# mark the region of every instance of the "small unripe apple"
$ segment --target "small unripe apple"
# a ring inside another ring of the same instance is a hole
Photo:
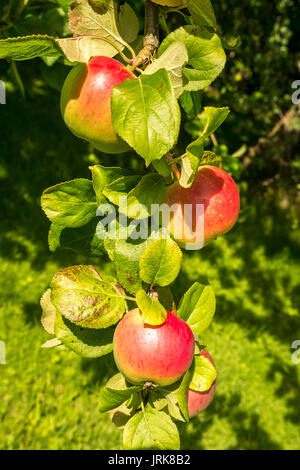
[[[124,65],[112,58],[101,56],[95,56],[86,64],[80,64],[74,67],[69,73],[64,83],[61,94],[61,113],[66,124],[72,133],[78,137],[92,143],[95,148],[101,151],[112,154],[128,151],[130,148],[116,133],[112,124],[111,109],[111,96],[113,87],[118,85],[128,78],[136,78],[133,74],[126,69]]]
[[[234,181],[228,173],[222,169],[215,166],[204,165],[200,167],[193,183],[190,188],[183,188],[177,183],[172,184],[167,190],[166,197],[164,202],[170,207],[174,204],[178,205],[174,211],[172,211],[168,228],[175,239],[180,245],[191,244],[196,244],[201,239],[200,232],[204,226],[203,241],[205,246],[218,236],[227,233],[235,224],[239,215],[240,205],[240,199],[238,190]],[[189,205],[191,206],[191,218],[184,217],[184,211],[188,211]],[[203,216],[198,210],[197,206],[202,204],[204,208]],[[181,232],[177,237],[179,228]]]
[[[167,312],[166,322],[161,325],[155,326],[144,324],[139,309],[134,309],[127,313],[119,323],[116,328],[113,341],[114,352],[114,356],[117,367],[129,381],[134,383],[151,382],[161,386],[169,385],[176,382],[187,370],[190,366],[193,359],[194,351],[194,336],[188,324],[170,312]]]
[[[209,406],[213,399],[216,388],[217,382],[217,378],[211,386],[210,389],[204,392],[198,392],[190,389],[189,388],[187,392],[188,408],[189,418],[193,418]],[[214,365],[212,358],[208,352],[204,348],[200,354],[207,358]]]

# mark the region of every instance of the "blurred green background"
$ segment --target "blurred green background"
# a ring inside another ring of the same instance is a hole
[[[214,324],[204,339],[218,369],[219,381],[215,398],[211,406],[182,431],[182,449],[300,449],[300,365],[293,364],[291,344],[300,338],[299,306],[300,302],[299,176],[300,166],[299,138],[300,126],[299,108],[291,102],[293,80],[299,78],[300,58],[296,40],[300,27],[298,2],[289,0],[272,1],[264,0],[214,2],[216,15],[227,41],[240,35],[240,46],[227,51],[228,60],[225,71],[201,96],[202,105],[230,106],[231,114],[216,134],[215,150],[222,154],[225,167],[238,182],[241,194],[241,214],[238,224],[231,232],[200,251],[185,253],[182,271],[174,286],[177,302],[192,282],[207,276],[217,294],[217,309]],[[41,328],[39,299],[57,270],[71,264],[92,263],[108,271],[107,258],[90,260],[70,252],[49,253],[47,242],[48,222],[40,207],[40,195],[46,187],[78,177],[90,177],[88,166],[96,163],[143,168],[143,161],[130,153],[119,158],[102,155],[70,135],[60,116],[58,87],[69,69],[58,62],[53,65],[36,60],[17,64],[0,61],[0,79],[6,82],[7,104],[0,106],[0,198],[1,202],[0,241],[0,339],[6,343],[6,365],[0,365],[0,449],[122,449],[121,432],[112,425],[108,416],[98,414],[97,407],[99,388],[111,376],[114,364],[110,356],[90,361],[67,351],[40,349],[49,336]],[[17,1],[3,2],[0,8],[0,35],[4,37],[35,32],[68,35],[64,8],[69,1]],[[196,135],[198,118],[183,114],[181,145],[187,143]],[[140,14],[142,31],[142,2],[131,0],[131,4]],[[170,16],[174,29],[181,25],[181,16],[174,14]]]

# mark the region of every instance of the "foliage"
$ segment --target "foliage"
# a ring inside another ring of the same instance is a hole
[[[215,415],[210,412],[201,419],[203,426],[200,440],[196,439],[197,445],[212,448],[277,448],[281,447],[292,448],[299,447],[297,436],[296,402],[297,402],[296,392],[292,387],[298,380],[295,372],[284,354],[285,349],[280,342],[294,332],[297,324],[295,317],[297,313],[296,305],[286,294],[287,289],[292,296],[296,291],[297,285],[295,281],[298,275],[298,266],[290,261],[293,252],[283,251],[276,244],[276,228],[274,224],[275,217],[283,213],[286,223],[296,227],[295,211],[293,208],[286,214],[280,206],[285,197],[292,198],[296,196],[280,189],[277,194],[268,186],[262,197],[258,190],[255,194],[258,201],[263,197],[276,198],[269,212],[251,203],[252,210],[245,211],[241,221],[241,232],[232,234],[228,241],[219,240],[211,247],[200,253],[190,254],[184,258],[181,273],[175,282],[176,302],[184,295],[182,303],[186,302],[195,306],[189,321],[195,332],[201,335],[201,342],[212,344],[212,351],[215,355],[218,369],[218,359],[226,378],[223,385],[225,408],[227,415],[219,403],[212,405]],[[56,145],[49,149],[49,138],[43,142],[41,134],[37,133],[36,141],[30,137],[25,139],[22,157],[26,160],[26,156],[34,154],[39,158],[41,149],[46,149],[45,154],[52,158],[50,174],[44,177],[51,189],[45,191],[43,197],[43,207],[52,224],[49,234],[49,247],[54,251],[58,248],[66,247],[81,252],[81,257],[77,256],[80,271],[85,271],[87,265],[91,263],[85,256],[98,256],[91,261],[97,267],[92,269],[101,280],[109,278],[116,288],[120,302],[115,305],[116,311],[115,320],[104,326],[109,326],[120,318],[124,312],[125,300],[133,300],[118,286],[117,281],[130,293],[140,293],[138,304],[144,314],[150,316],[155,325],[161,322],[161,317],[164,313],[164,308],[161,304],[158,310],[145,302],[141,280],[151,285],[155,282],[162,287],[172,283],[177,276],[181,262],[180,249],[175,247],[175,252],[179,250],[177,261],[169,268],[174,270],[175,275],[170,277],[150,263],[153,259],[162,257],[160,250],[165,247],[156,246],[156,242],[150,239],[149,243],[140,246],[136,260],[129,259],[124,262],[124,250],[113,241],[106,239],[104,244],[95,241],[96,230],[95,221],[90,215],[95,209],[95,203],[101,201],[103,197],[115,203],[117,196],[128,192],[134,201],[140,201],[145,188],[150,188],[140,175],[133,185],[131,180],[145,170],[134,154],[130,154],[129,163],[125,165],[121,158],[115,158],[117,169],[111,167],[112,157],[94,155],[92,148],[88,148],[79,143],[75,153],[79,156],[81,150],[85,164],[80,163],[81,171],[73,166],[73,153],[60,153],[67,148],[66,142],[68,138],[73,149],[73,139],[56,123],[57,134],[53,134],[56,140],[58,135],[64,136],[57,149]],[[187,95],[188,91],[206,87],[213,79],[202,84],[201,70],[197,70],[197,61],[190,64],[194,65],[197,73],[185,72],[185,78],[190,80],[190,88],[184,84],[183,74],[179,84],[172,82],[171,75],[174,65],[170,64],[169,74],[159,69],[150,72],[149,81],[154,73],[159,77],[159,82],[165,80],[166,86],[164,91],[168,92],[167,101],[172,103],[173,95],[180,96],[180,103],[185,112],[182,125],[189,140],[193,138],[194,142],[186,147],[185,177],[181,184],[188,186],[201,162],[201,158],[211,158],[214,164],[219,164],[221,155],[225,168],[239,178],[242,166],[237,158],[244,155],[243,152],[232,157],[228,154],[237,148],[233,146],[235,132],[240,136],[247,135],[243,142],[247,146],[251,143],[251,139],[261,134],[248,116],[254,107],[250,99],[245,98],[246,104],[244,108],[237,98],[228,122],[233,129],[225,139],[226,127],[220,131],[221,143],[215,142],[212,150],[216,153],[204,155],[204,145],[210,147],[208,136],[216,130],[223,120],[221,108],[223,101],[232,103],[237,96],[234,83],[231,88],[232,78],[224,77],[203,92],[203,99],[207,99],[211,105],[217,103],[218,108],[205,108],[200,115],[201,108],[192,94]],[[148,404],[142,414],[139,410],[126,425],[124,433],[124,448],[168,448],[172,445],[169,440],[171,435],[176,449],[179,445],[176,427],[173,420],[177,422],[180,412],[184,413],[182,406],[178,406],[171,401],[172,405],[168,405],[168,412],[172,419],[154,405]],[[70,34],[63,19],[64,28],[58,29],[58,17],[66,19],[66,2],[58,2],[60,7],[55,6],[55,15],[52,1],[46,6],[32,0],[26,3],[24,10],[17,2],[11,2],[11,9],[5,11],[2,31],[3,37],[32,33],[34,28],[32,25],[33,17],[30,13],[30,7],[40,7],[41,14],[37,32],[43,35],[44,31],[39,30],[41,24],[46,22],[50,11],[56,19],[52,30],[46,32],[63,37]],[[28,232],[28,222],[25,218],[25,225],[19,224],[17,234],[17,243],[11,241],[16,235],[9,233],[4,240],[4,245],[12,248],[17,260],[25,246],[30,265],[24,263],[24,272],[37,271],[43,285],[39,295],[47,285],[47,265],[44,273],[44,262],[47,258],[38,233],[33,230],[34,239],[25,243]],[[85,350],[87,341],[83,340],[83,348],[79,331],[74,330],[74,318],[64,307],[64,300],[58,291],[56,296],[51,293],[51,298],[57,310],[57,319],[54,328],[56,335],[65,345],[87,357],[99,357],[103,351]],[[45,83],[34,78],[28,68],[22,64],[25,86],[21,79],[15,62],[10,62],[9,71],[12,81],[8,83],[8,93],[15,99],[15,86],[35,99],[41,93],[41,102],[48,107],[51,90]],[[56,53],[50,58],[37,59],[35,67],[39,67],[42,74],[47,77],[48,83],[56,89],[60,88],[59,80],[64,77],[69,59],[74,60],[73,56],[65,53],[70,49],[62,49],[63,53],[59,59]],[[48,421],[38,409],[39,404],[32,395],[26,403],[34,409],[36,414],[33,418],[33,428],[40,423],[46,436],[49,429],[53,444],[45,445],[49,448],[63,448],[66,442],[64,434],[56,436],[56,424],[49,425]],[[267,383],[267,391],[273,396],[273,402],[279,405],[279,433],[275,433],[271,425],[273,417],[270,408],[264,409],[256,390],[261,390],[262,397],[266,395],[261,383]],[[114,366],[108,359],[108,367],[103,359],[99,359],[99,371],[95,361],[95,366],[88,366],[90,370],[89,374],[95,374],[95,383],[91,392],[97,396],[100,383],[100,368],[103,372],[106,379]],[[20,196],[28,206],[37,207],[29,185],[30,178],[23,180],[23,171],[19,170],[19,177],[14,182],[14,186],[25,190]],[[121,129],[122,119],[118,125],[116,116],[115,126],[122,137],[130,143],[145,160],[147,166],[153,158],[152,152],[136,147],[131,136]],[[190,423],[183,433],[182,448],[191,448],[195,441],[194,427],[197,433],[197,424]],[[161,155],[171,148],[177,137],[179,130],[179,118],[174,112],[177,105],[174,100],[172,112],[178,127],[174,135],[164,136],[165,148],[161,150]],[[56,265],[49,263],[51,274],[56,272],[63,273],[62,266],[70,263],[67,257],[55,253]],[[82,442],[74,440],[72,446],[80,448],[99,448],[99,443],[92,444],[93,437],[88,431]],[[221,305],[221,313],[210,332],[205,332],[214,315],[214,298],[213,287]],[[135,430],[142,426],[144,419],[148,422],[150,433],[143,442],[136,440]],[[254,174],[259,175],[257,169],[264,170],[266,164],[260,157],[258,165],[252,161],[247,172],[243,175],[244,179]],[[3,448],[22,447],[15,435],[8,435],[8,439],[3,433]],[[263,105],[261,110],[264,120],[266,130],[276,115],[277,109],[273,108],[267,113]],[[72,208],[67,207],[70,196],[79,198],[83,213],[72,213]],[[136,277],[127,284],[121,274],[121,269],[127,262],[129,271],[137,271]],[[284,233],[286,244],[294,250],[299,248],[292,231]],[[86,418],[86,408],[84,403],[85,393],[74,397],[82,408],[81,414],[78,414],[78,420],[82,420],[82,414]],[[272,282],[276,282],[276,291],[273,299],[265,298],[263,288],[270,287]],[[50,353],[54,361],[62,361],[60,354],[70,355],[60,344],[56,351]],[[280,397],[276,396],[282,385],[279,376],[286,379],[286,383],[290,385],[289,392]],[[266,225],[260,225],[260,230],[254,237],[251,228],[251,221],[261,221],[262,217]],[[103,173],[99,164],[108,163],[112,171],[111,176],[103,180]],[[113,278],[115,274],[104,256],[105,249],[115,263],[118,281]],[[286,328],[274,328],[268,331],[267,326],[273,325],[272,316],[278,317],[278,323],[286,322]],[[249,133],[244,130],[242,120],[238,117],[246,111],[250,125]],[[24,449],[35,445],[21,424],[22,433],[25,437]],[[209,132],[205,132],[209,126],[209,109],[215,109],[217,113]],[[284,174],[283,182],[287,183],[287,176],[294,180],[295,176],[294,169],[296,165],[291,165],[289,174]],[[107,423],[108,436],[115,436],[116,443],[118,432],[112,430],[106,417],[102,419]],[[36,176],[38,184],[36,196],[45,186],[45,181],[41,182],[41,174]],[[11,398],[10,394],[5,394],[6,399],[3,404],[3,413],[6,414]],[[261,283],[256,285],[256,290],[252,286],[252,276],[262,275]],[[6,261],[12,272],[16,272],[19,261]],[[68,183],[53,186],[57,181],[57,169],[61,175],[61,179],[67,179]],[[105,303],[105,289],[99,285],[100,304]],[[270,171],[270,176],[274,179],[279,172],[281,182],[280,165]],[[200,388],[205,381],[205,366],[196,368],[201,371]],[[264,246],[271,248],[271,252],[278,253],[277,258],[269,264],[273,257],[265,251]],[[242,181],[240,186],[242,193],[251,186],[251,182]],[[98,334],[100,330],[93,330],[94,326],[84,323],[87,332]],[[111,351],[111,334],[104,346],[106,354]],[[57,111],[53,105],[51,111],[47,118],[51,123]],[[22,294],[23,289],[16,287],[20,300],[20,304],[24,310]],[[55,79],[51,81],[51,74],[45,73],[45,67],[54,70]],[[18,309],[11,303],[10,310],[14,319]],[[32,285],[32,293],[27,294],[34,297],[33,305],[36,301],[37,291]],[[155,443],[157,435],[157,425],[161,430],[160,443]],[[160,148],[159,136],[155,144],[150,142],[150,148]],[[64,163],[58,160],[55,153],[67,156]],[[92,176],[86,173],[86,163],[91,164]],[[20,398],[14,401],[15,409],[21,409]],[[282,48],[282,56],[290,58],[289,51]],[[229,39],[220,31],[223,43],[229,43]],[[3,168],[4,180],[9,178],[5,164]],[[35,375],[37,370],[33,371],[29,360],[28,373]],[[74,391],[71,386],[67,392],[68,400]],[[246,316],[246,320],[241,319],[240,308],[242,308]],[[5,326],[11,322],[10,317],[5,314]],[[148,78],[146,73],[139,81],[146,83]],[[116,95],[116,108],[122,110],[122,103],[118,103]],[[37,227],[41,224],[37,210],[36,212]],[[131,390],[131,400],[134,401],[136,390]],[[123,174],[123,164],[129,170],[129,174]],[[244,381],[245,386],[241,389],[237,386],[240,381]],[[79,368],[85,360],[76,359]],[[290,442],[286,443],[285,436],[287,432],[290,437]],[[287,409],[289,418],[287,424],[284,419]],[[74,337],[75,343],[79,340],[79,349],[74,348]],[[168,49],[164,49],[160,49],[161,58]],[[37,348],[35,353],[47,356],[47,351],[39,353]],[[251,363],[249,357],[257,359],[258,363]],[[222,441],[216,437],[221,433],[225,437]],[[284,11],[287,5],[284,1],[280,8]],[[4,197],[4,204],[10,207],[8,199]],[[56,367],[50,363],[49,374]],[[104,449],[111,446],[111,442],[103,444]],[[40,337],[41,333],[36,327],[36,337]],[[68,371],[68,360],[62,368]],[[45,390],[44,382],[40,382],[41,390]],[[248,429],[255,430],[254,439]],[[163,168],[164,178],[170,177]],[[27,350],[29,359],[34,351]],[[15,362],[15,369],[7,369],[13,373],[18,367]],[[80,240],[86,240],[83,250]],[[146,253],[151,254],[147,265]],[[290,270],[286,269],[287,260],[291,266]],[[60,365],[57,369],[57,373],[61,378]],[[10,224],[10,216],[3,224]],[[87,299],[82,298],[82,304],[86,305]],[[180,59],[182,71],[185,62]],[[82,377],[79,388],[84,386]],[[6,430],[11,426],[9,418]],[[5,327],[5,336],[10,334]],[[100,180],[96,175],[100,169]],[[228,320],[228,314],[232,315],[232,320]],[[265,327],[260,326],[263,318]],[[237,365],[240,360],[242,371]],[[176,35],[172,46],[178,40]],[[80,59],[85,60],[85,56],[81,54]],[[45,236],[45,228],[43,224],[42,231]],[[247,356],[244,350],[244,344],[248,352]],[[256,389],[249,394],[249,388]],[[190,286],[187,285],[186,279],[190,280]],[[151,189],[150,194],[146,199],[151,200]],[[205,278],[206,274],[209,278],[209,284]],[[23,319],[19,327],[24,327]],[[252,340],[257,336],[257,344]],[[223,344],[228,345],[225,352]],[[214,381],[210,376],[208,383]],[[140,408],[138,400],[135,407]],[[247,53],[244,59],[248,65],[247,59]],[[282,101],[282,107],[288,103]],[[126,106],[126,102],[123,109],[126,114]],[[11,147],[7,146],[7,155]],[[33,321],[29,315],[27,321]],[[243,347],[239,343],[243,338]],[[235,384],[230,390],[229,384]],[[41,392],[47,399],[47,393]],[[115,444],[113,448],[117,448],[120,444]],[[15,20],[6,22],[11,17]],[[218,85],[224,81],[223,87]],[[252,192],[248,191],[248,199]],[[202,277],[201,284],[197,281]],[[17,121],[16,128],[20,130]],[[156,152],[156,158],[161,157]],[[283,311],[278,311],[280,305]],[[69,426],[66,420],[64,426]],[[20,283],[24,286],[19,275]],[[100,320],[102,315],[100,306]],[[237,353],[233,359],[233,352]],[[222,23],[217,14],[218,21]],[[186,47],[189,52],[187,40]],[[86,187],[83,191],[81,185]],[[149,267],[153,269],[152,275]],[[82,179],[83,174],[87,179]],[[36,270],[35,263],[39,266]],[[23,389],[18,389],[18,394]],[[239,99],[243,95],[239,93]],[[72,177],[77,179],[70,181]],[[246,203],[246,195],[243,202]],[[243,411],[239,412],[239,406]],[[261,412],[262,418],[258,417]],[[109,327],[106,331],[109,334]],[[51,288],[55,288],[54,283]],[[58,310],[62,316],[58,315]]]

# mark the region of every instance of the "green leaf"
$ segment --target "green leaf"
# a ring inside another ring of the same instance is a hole
[[[179,182],[181,186],[185,188],[189,188],[192,184],[198,170],[201,161],[201,157],[194,154],[188,150],[193,150],[192,143],[190,149],[188,145],[187,149],[186,156],[182,158],[181,164],[182,162],[180,178]],[[197,142],[196,145],[196,152],[201,156],[201,149],[203,153],[203,145]]]
[[[189,0],[187,7],[195,23],[201,26],[207,26],[215,28],[217,25],[216,19],[212,5],[210,0]]]
[[[113,182],[121,177],[130,175],[130,171],[128,169],[116,167],[105,167],[101,165],[95,165],[89,167],[92,173],[92,177],[93,185],[96,196],[97,202],[101,203],[103,200],[103,195],[102,193],[104,188]]]
[[[204,392],[210,389],[217,377],[217,373],[215,368],[213,364],[211,363],[209,359],[201,355],[194,356],[194,369],[192,378],[189,384],[189,388],[195,391],[200,392]]]
[[[202,334],[210,325],[214,316],[216,305],[216,300],[213,288],[209,285],[205,285],[196,282],[191,287],[184,295],[180,302],[178,310],[178,316],[188,323],[192,330],[198,335]]]
[[[184,85],[188,82],[183,75],[183,67],[188,61],[188,54],[185,46],[183,42],[179,41],[175,41],[163,52],[159,58],[155,60],[145,69],[144,74],[152,74],[159,70],[163,68],[169,72],[170,78],[175,94],[177,98],[182,94]]]
[[[104,196],[111,202],[116,205],[119,206],[121,202],[120,199],[122,197],[126,197],[127,202],[127,196],[130,191],[138,184],[142,177],[138,175],[130,175],[128,176],[122,176],[111,183],[104,188],[103,191]]]
[[[177,140],[180,124],[180,110],[170,80],[168,73],[165,69],[160,69],[155,74],[149,75],[144,74],[135,79],[128,79],[113,89],[112,96],[112,119],[115,130],[137,153],[143,157],[148,165],[155,159],[159,159],[173,147]]]
[[[57,0],[57,2],[67,15],[68,12],[68,9],[73,0]]]
[[[143,386],[128,386],[124,377],[120,372],[111,378],[106,385],[102,388],[100,392],[99,405],[99,411],[104,412],[115,409],[121,405],[129,399],[133,394],[135,392],[142,390]]]
[[[141,408],[141,398],[142,400],[141,394],[136,391],[133,392],[133,393],[126,403],[126,406],[130,409],[135,410],[139,408]]]
[[[195,118],[199,113],[201,109],[202,103],[202,98],[201,93],[192,91],[188,92],[189,91],[184,91],[182,95],[180,96],[179,100],[182,107],[186,113],[189,118]]]
[[[198,169],[202,161],[204,148],[204,140],[217,130],[218,128],[224,121],[230,112],[228,107],[221,108],[205,107],[204,111],[206,118],[203,130],[198,138],[187,146],[186,151],[186,156],[182,160],[182,168],[180,180],[179,182],[182,187],[187,188],[191,186],[196,175]]]
[[[140,289],[136,294],[136,301],[139,308],[141,312],[143,321],[144,324],[153,325],[160,325],[165,322],[167,317],[167,313],[165,309],[161,303],[157,299],[149,297],[144,290]]]
[[[45,190],[42,195],[41,202],[42,208],[50,221],[64,227],[81,227],[87,224],[90,220],[96,216],[97,205],[92,183],[90,180],[84,179],[78,179],[67,182],[58,184]]]
[[[223,107],[219,108],[213,107],[204,107],[204,110],[207,118],[205,127],[204,128],[203,132],[203,136],[208,136],[215,132],[221,125],[224,122],[228,115],[230,111],[228,107]]]
[[[122,37],[127,43],[131,43],[136,40],[139,30],[139,21],[134,11],[128,3],[124,3],[126,4],[120,6],[120,9],[118,17],[118,29]]]
[[[56,309],[51,300],[51,290],[50,288],[46,290],[46,291],[41,298],[40,303],[40,304],[42,308],[42,313],[41,322],[45,330],[50,334],[54,334],[54,327],[56,316]]]
[[[59,249],[67,249],[86,256],[102,256],[105,252],[103,240],[99,238],[97,234],[98,221],[95,217],[89,223],[82,227],[76,228],[65,228],[55,224],[51,224],[48,236],[49,249],[53,252]]]
[[[91,358],[96,358],[108,354],[113,351],[113,340],[114,328],[100,329],[102,330],[96,329],[85,328],[76,325],[60,315],[57,315],[55,326],[55,336],[62,341],[62,343],[74,352],[84,357]]]
[[[128,193],[127,205],[126,209],[120,206],[120,211],[127,214],[131,218],[135,218],[144,219],[153,214],[153,205],[160,205],[164,200],[166,189],[162,176],[152,173],[153,174],[148,174],[142,177],[137,186]]]
[[[77,36],[58,39],[55,39],[56,43],[59,45],[63,52],[65,57],[71,62],[77,62],[88,63],[91,58],[95,56],[100,56],[104,55],[110,57],[114,57],[118,52],[115,48],[110,46],[105,40],[98,36],[83,35],[81,36]],[[120,43],[118,48],[122,49],[123,47]]]
[[[122,50],[124,47],[124,42],[121,37],[117,27],[115,13],[115,5],[113,0],[107,0],[106,5],[102,10],[93,8],[86,0],[76,0],[70,5],[69,16],[69,27],[74,35],[100,36],[110,41],[112,45],[107,42],[103,42],[103,51],[101,55],[112,57],[116,55],[118,52],[113,45],[115,45]]]
[[[182,253],[178,245],[172,239],[160,239],[155,241],[148,247],[147,247],[142,256],[140,262],[140,276],[143,281],[151,285],[167,286],[175,280],[180,270],[182,259]]]
[[[148,404],[145,409],[145,410],[135,414],[127,423],[124,429],[123,439],[124,450],[180,450],[180,440],[178,431],[176,426],[169,416],[165,412],[156,410]]]
[[[113,278],[103,273],[99,274],[97,270],[92,266],[73,266],[60,270],[53,278],[51,284],[51,299],[58,312],[73,323],[88,328],[106,328],[118,322],[122,317],[125,312],[125,308],[124,291],[117,284]]]
[[[182,413],[182,414],[187,422],[189,421],[188,405],[187,400],[187,391],[192,375],[192,369],[190,368],[185,374],[182,379],[179,388],[175,391],[176,399],[177,397],[179,407]]]
[[[157,409],[161,410],[168,407],[168,411],[171,416],[176,420],[189,422],[189,417],[187,401],[187,391],[192,375],[194,369],[190,368],[184,375],[182,379],[174,384],[170,385],[170,386],[157,389],[150,392],[150,401],[153,405]]]
[[[127,403],[124,403],[117,408],[113,410],[108,412],[114,425],[119,428],[122,429],[124,428],[126,424],[133,415],[134,415],[135,411],[134,409],[130,408],[125,404]]]
[[[195,91],[200,90],[210,85],[221,72],[224,67],[226,60],[226,56],[222,46],[222,42],[218,35],[210,31],[206,28],[202,28],[198,26],[187,25],[177,29],[168,35],[161,44],[159,50],[159,55],[163,53],[174,41],[180,41],[184,43],[188,52],[189,59],[187,65],[182,69],[185,76],[190,82],[183,88],[188,91]]]
[[[16,61],[29,60],[39,57],[44,58],[56,58],[63,57],[71,63],[78,62],[87,63],[91,57],[102,55],[113,56],[117,54],[115,48],[110,49],[110,55],[107,50],[107,43],[102,39],[98,37],[86,36],[82,36],[63,38],[58,39],[48,35],[31,35],[4,39],[0,40],[0,58],[8,58]]]
[[[156,409],[160,411],[161,410],[167,411],[172,418],[181,421],[185,421],[182,415],[178,406],[178,401],[174,393],[163,390],[158,389],[150,392],[149,403]]]
[[[161,175],[165,177],[170,177],[171,175],[171,167],[165,158],[164,157],[159,160],[153,160],[152,163],[153,166],[157,172]]]
[[[119,283],[130,293],[135,293],[142,288],[141,281],[139,274],[139,261],[145,249],[149,243],[149,239],[143,240],[144,239],[134,240],[130,239],[130,235],[134,228],[121,228],[117,222],[116,225],[116,229],[120,231],[119,233],[120,237],[114,238],[107,237],[104,242],[105,249],[106,249],[111,260],[114,262]],[[128,233],[122,239],[122,233],[123,230]]]
[[[54,37],[39,35],[32,35],[23,37],[9,38],[0,40],[0,59],[7,58],[18,61],[23,60],[28,60],[43,56],[50,57],[58,57],[64,54]]]

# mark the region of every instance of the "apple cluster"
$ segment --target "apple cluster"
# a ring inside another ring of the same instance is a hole
[[[65,122],[73,134],[80,138],[92,143],[95,148],[105,153],[114,154],[128,151],[131,147],[118,136],[113,127],[111,113],[111,99],[112,89],[127,79],[134,79],[135,77],[124,65],[112,58],[102,56],[92,57],[88,64],[80,64],[72,68],[66,79],[62,89],[61,98],[61,112]],[[182,188],[178,181],[167,187],[165,201],[170,207],[174,205],[178,208],[172,212],[169,227],[170,233],[174,236],[176,227],[182,227],[182,238],[176,240],[179,245],[196,242],[200,235],[196,229],[202,225],[198,223],[197,207],[202,204],[204,208],[203,222],[204,228],[204,245],[229,231],[235,224],[239,215],[240,205],[239,193],[235,183],[229,174],[222,169],[215,166],[204,165],[199,168],[193,183],[190,188]],[[184,216],[184,205],[192,205],[192,217],[188,221]]]
[[[119,370],[130,383],[138,384],[146,382],[163,387],[170,385],[178,381],[190,367],[193,360],[195,347],[194,335],[188,324],[168,310],[166,321],[161,325],[155,326],[144,324],[139,309],[134,309],[126,314],[116,327],[113,340],[115,361]],[[194,417],[206,408],[212,400],[216,387],[216,380],[207,392],[199,392],[189,389],[187,391],[188,410],[190,418]],[[211,357],[205,349],[199,353],[206,357],[214,364]]]
[[[195,341],[193,332],[187,323],[169,311],[165,323],[156,326],[145,324],[138,308],[127,313],[116,327],[113,341],[115,362],[120,371],[128,381],[135,384],[149,382],[157,386],[164,387],[177,382],[191,366],[195,351]],[[99,56],[93,58],[86,64],[80,64],[74,67],[66,78],[61,95],[61,111],[65,122],[73,134],[80,138],[92,143],[95,148],[103,152],[112,154],[130,151],[129,145],[119,137],[113,127],[111,113],[111,99],[112,89],[127,79],[135,79],[135,75],[126,69],[124,65],[112,58]],[[231,176],[222,169],[212,165],[202,165],[199,169],[190,188],[183,188],[177,181],[166,188],[165,202],[170,206],[176,204],[177,209],[173,213],[169,225],[170,233],[174,235],[177,226],[183,227],[183,238],[175,240],[181,245],[192,243],[197,236],[194,225],[197,221],[196,206],[202,204],[204,208],[204,245],[230,230],[237,221],[240,208],[240,201],[238,189]],[[188,388],[187,395],[189,416],[194,417],[209,405],[214,396],[216,385],[216,380],[207,392],[198,392]],[[183,207],[187,204],[192,205],[193,215],[190,222],[185,219]],[[184,2],[168,0],[159,4],[176,6]],[[200,352],[214,365],[212,358],[205,349]]]

